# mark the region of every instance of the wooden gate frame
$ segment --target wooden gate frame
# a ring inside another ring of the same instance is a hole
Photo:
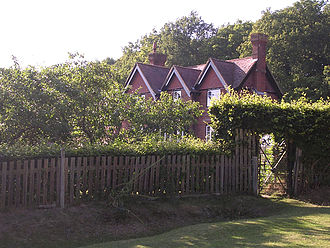
[[[265,161],[271,168],[265,179],[259,187],[259,193],[269,181],[272,175],[274,175],[275,178],[279,180],[280,184],[285,191],[287,192],[287,188],[285,187],[277,173],[277,168],[280,163],[283,159],[287,153],[286,149],[282,149],[284,150],[279,154],[279,158],[275,161],[272,163],[270,160],[269,155],[267,155],[261,144],[261,142],[258,143],[259,153],[259,157],[264,156],[265,160]],[[259,172],[259,176],[260,178],[260,174],[262,165],[266,165],[261,163],[261,159],[259,159],[259,168],[260,168]],[[280,146],[286,145],[285,140],[283,140],[280,144]]]

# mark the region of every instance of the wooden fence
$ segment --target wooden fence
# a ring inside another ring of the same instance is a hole
[[[246,140],[236,147],[234,154],[230,158],[224,155],[208,156],[182,155],[150,156],[133,157],[129,156],[103,156],[81,157],[65,157],[64,153],[59,158],[42,158],[26,160],[6,161],[0,163],[0,209],[20,207],[26,208],[31,207],[68,206],[76,204],[85,199],[103,199],[116,190],[123,190],[130,194],[140,194],[153,196],[164,195],[223,194],[247,192],[257,194],[258,176],[257,158],[254,153],[255,141],[250,135]]]

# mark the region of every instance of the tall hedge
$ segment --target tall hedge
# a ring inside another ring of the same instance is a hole
[[[233,139],[234,130],[238,128],[248,129],[259,134],[266,133],[273,133],[277,139],[283,138],[292,143],[303,151],[304,166],[307,168],[312,166],[316,160],[319,172],[330,174],[330,108],[329,97],[326,101],[322,99],[316,102],[310,102],[304,96],[295,101],[287,102],[277,102],[266,96],[262,96],[243,91],[239,93],[232,91],[230,93],[223,95],[220,100],[214,101],[209,111],[212,122],[212,126],[215,131],[215,136],[219,139],[223,139],[229,141]]]

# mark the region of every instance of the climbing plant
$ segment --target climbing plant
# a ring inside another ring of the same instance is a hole
[[[250,93],[246,91],[239,92],[230,91],[230,93],[222,96],[220,100],[214,101],[209,111],[212,122],[212,126],[215,131],[216,138],[225,140],[230,142],[234,140],[234,130],[240,128],[247,129],[259,134],[268,133],[273,133],[276,139],[285,139],[290,144],[295,147],[299,147],[302,151],[304,163],[304,168],[312,170],[323,174],[324,181],[330,179],[329,163],[330,159],[330,105],[329,98],[325,100],[321,99],[315,102],[311,102],[304,97],[288,102],[283,101],[279,102],[273,100],[269,97]]]

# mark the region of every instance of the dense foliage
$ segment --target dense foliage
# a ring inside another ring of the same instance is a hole
[[[259,134],[269,134],[273,133],[276,139],[284,139],[302,150],[305,168],[311,169],[311,166],[321,174],[330,176],[329,170],[330,152],[330,99],[312,102],[303,97],[290,102],[277,102],[266,96],[261,96],[244,92],[238,93],[233,91],[229,94],[225,94],[221,99],[214,102],[209,111],[212,121],[212,127],[214,128],[217,138],[221,138],[229,141],[233,139],[234,130],[241,128],[246,129]]]
[[[56,65],[51,67],[38,69],[33,67],[22,69],[17,62],[14,67],[0,70],[0,103],[1,107],[0,114],[0,143],[10,143],[23,142],[33,144],[40,143],[41,140],[52,142],[66,142],[78,138],[83,140],[87,139],[92,143],[106,136],[105,126],[113,128],[118,127],[121,122],[116,113],[120,111],[123,104],[119,103],[122,97],[123,90],[121,86],[111,81],[110,67],[105,63],[87,62],[74,54],[67,63]]]
[[[293,6],[281,10],[275,11],[266,10],[261,19],[254,24],[252,32],[261,32],[267,34],[269,37],[267,57],[268,64],[283,90],[286,94],[285,98],[292,99],[298,99],[304,92],[309,99],[317,100],[321,97],[330,96],[330,88],[323,75],[324,68],[329,64],[330,58],[329,36],[330,24],[329,20],[330,16],[330,9],[327,1],[319,0],[302,0],[293,4]],[[242,55],[250,54],[250,42],[246,42],[243,46],[245,45],[245,51],[242,51]]]
[[[0,70],[0,143],[10,145],[17,143],[35,145],[47,142],[63,144],[64,143],[76,143],[105,144],[111,142],[120,137],[125,138],[138,137],[148,134],[164,132],[168,134],[175,134],[179,131],[187,131],[195,120],[201,113],[199,103],[174,101],[170,95],[164,93],[158,101],[147,101],[135,94],[126,94],[123,85],[113,82],[110,65],[106,63],[88,62],[78,55],[72,55],[68,62],[50,67],[38,69],[31,67],[22,70],[17,62],[12,68]],[[131,125],[129,129],[123,130],[122,126],[125,121]]]
[[[177,101],[173,101],[172,97],[164,93],[159,101],[145,101],[136,94],[126,94],[123,85],[130,71],[136,62],[148,62],[148,55],[151,51],[153,42],[158,41],[158,51],[168,54],[167,67],[176,64],[185,66],[204,63],[210,57],[221,59],[229,59],[249,55],[251,51],[249,36],[251,32],[263,32],[269,35],[267,61],[270,68],[286,95],[286,99],[297,99],[302,95],[317,102],[311,103],[304,98],[290,103],[274,103],[268,98],[260,100],[258,114],[244,112],[245,123],[235,124],[230,118],[238,109],[217,109],[226,116],[221,122],[227,125],[247,126],[254,122],[249,120],[259,117],[266,122],[259,121],[254,128],[262,130],[268,122],[270,129],[278,134],[294,140],[302,146],[307,143],[305,152],[315,152],[322,156],[329,153],[327,139],[329,131],[324,123],[328,124],[328,102],[316,99],[330,95],[329,68],[329,6],[326,0],[300,0],[290,7],[274,12],[266,10],[261,19],[255,23],[238,21],[233,24],[224,25],[218,28],[206,22],[194,12],[173,22],[166,23],[159,31],[155,30],[125,47],[121,58],[116,61],[110,58],[102,62],[88,62],[76,54],[71,55],[68,62],[44,68],[29,67],[22,69],[16,60],[11,68],[0,68],[0,144],[12,147],[16,145],[65,144],[108,144],[126,140],[142,142],[149,133],[164,138],[164,133],[174,135],[182,131],[188,132],[192,123],[201,113],[198,103]],[[257,101],[252,94],[239,100],[230,100],[225,97],[221,99],[239,103],[251,100],[251,109],[255,109]],[[219,130],[218,135],[228,136],[230,132]],[[318,121],[315,125],[308,126],[308,121]],[[286,113],[275,118],[278,113]],[[318,149],[306,149],[313,147]]]
[[[133,100],[137,101],[130,105],[130,111],[127,119],[129,128],[128,131],[130,137],[134,136],[135,137],[144,136],[153,133],[158,133],[161,135],[168,134],[166,135],[172,134],[176,135],[177,133],[188,132],[190,131],[192,123],[197,119],[195,118],[202,114],[202,110],[200,110],[200,104],[191,100],[187,101],[182,101],[181,99],[175,100],[173,98],[169,93],[162,92],[158,101],[153,101],[153,99],[145,100],[142,98],[137,97]]]
[[[152,135],[153,134],[137,138],[118,139],[118,138],[112,142],[107,144],[91,144],[87,143],[81,144],[69,144],[63,145],[46,143],[33,146],[28,145],[16,144],[10,146],[6,145],[0,145],[0,157],[1,161],[15,159],[54,157],[60,157],[60,148],[64,148],[66,156],[96,156],[100,155],[127,156],[159,155],[172,154],[186,154],[205,155],[226,154],[228,151],[227,147],[214,142],[204,142],[197,138],[190,136],[184,136],[184,137],[172,135],[165,140],[164,138],[156,134]]]
[[[239,57],[238,48],[248,37],[252,29],[252,23],[239,21],[231,25],[225,25],[219,28],[215,28],[212,24],[207,23],[195,12],[191,12],[189,16],[185,16],[173,22],[165,23],[163,27],[158,31],[154,30],[149,34],[145,35],[135,42],[129,43],[123,50],[123,56],[116,61],[112,68],[115,79],[119,82],[124,83],[128,76],[130,71],[136,62],[141,62],[148,63],[148,55],[152,50],[153,41],[157,41],[158,51],[167,54],[167,66],[177,65],[186,66],[206,63],[208,58],[213,57],[220,59],[230,59]]]
[[[304,149],[306,153],[316,157],[323,156],[330,158],[330,105],[329,100],[319,100],[315,102],[311,102],[304,97],[288,102],[277,102],[266,96],[262,96],[255,94],[248,94],[244,91],[239,93],[233,91],[229,94],[225,94],[210,107],[210,115],[213,123],[213,127],[216,131],[216,137],[221,138],[230,139],[233,134],[233,130],[240,128],[246,129],[260,133],[274,133],[275,137],[294,141],[298,147]]]

